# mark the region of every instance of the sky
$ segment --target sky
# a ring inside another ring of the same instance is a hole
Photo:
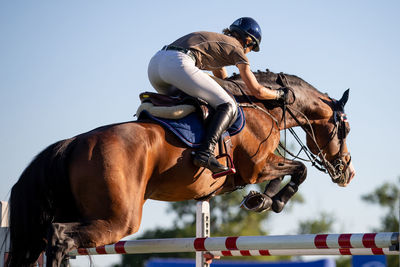
[[[299,190],[306,202],[290,211],[274,214],[265,227],[271,234],[291,234],[296,230],[296,222],[313,218],[322,211],[335,215],[335,228],[337,232],[364,232],[379,226],[384,210],[362,201],[361,196],[371,192],[385,182],[397,182],[400,175],[398,134],[400,130],[398,102],[400,98],[398,79],[400,75],[400,16],[400,1],[347,0],[327,1],[302,0],[224,1],[108,1],[104,0],[38,1],[2,0],[0,7],[0,200],[7,200],[12,186],[35,155],[51,143],[85,132],[102,125],[132,120],[139,103],[138,94],[143,91],[153,91],[147,77],[147,66],[150,59],[161,47],[190,32],[201,30],[219,32],[239,17],[250,16],[257,20],[263,33],[260,53],[249,53],[252,71],[265,69],[297,75],[331,97],[340,98],[345,89],[350,88],[350,96],[346,109],[351,128],[347,142],[357,174],[352,183],[346,188],[341,188],[331,182],[328,176],[313,169],[308,165],[308,177]],[[172,215],[165,212],[167,203],[149,200],[145,205],[141,228],[137,235],[157,226],[172,226]],[[95,266],[107,266],[119,260],[119,256],[101,256],[95,259]],[[72,262],[72,266],[90,266],[83,258]],[[229,73],[237,70],[231,66]]]

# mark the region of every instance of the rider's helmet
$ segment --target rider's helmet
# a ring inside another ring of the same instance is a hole
[[[247,17],[243,17],[236,20],[230,25],[229,30],[238,34],[243,41],[247,38],[245,37],[250,36],[253,41],[250,45],[246,45],[249,46],[253,45],[253,51],[257,52],[261,49],[259,47],[261,42],[262,34],[261,29],[259,25],[253,18]]]

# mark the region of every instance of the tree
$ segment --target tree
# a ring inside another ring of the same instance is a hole
[[[398,177],[398,184],[386,182],[371,193],[362,196],[363,200],[372,204],[376,204],[387,210],[386,214],[381,220],[381,226],[373,231],[390,231],[397,232],[399,228],[399,220],[398,222],[399,209],[398,204],[400,193],[399,191],[400,177]]]
[[[318,216],[317,219],[306,220],[304,221],[300,221],[298,229],[298,234],[314,234],[331,232],[332,231],[332,227],[335,220],[334,216],[325,212],[321,212]]]

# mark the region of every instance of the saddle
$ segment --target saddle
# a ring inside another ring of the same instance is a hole
[[[206,121],[210,114],[211,107],[204,101],[200,99],[190,96],[180,91],[177,95],[171,96],[157,93],[149,92],[144,92],[139,95],[141,102],[141,104],[136,112],[136,116],[139,117],[141,112],[145,110],[155,117],[163,118],[168,119],[180,119],[185,117],[191,113],[195,112],[201,117],[203,121]]]
[[[171,120],[177,120],[184,119],[194,112],[199,117],[204,127],[207,123],[208,117],[209,119],[215,110],[204,101],[193,97],[181,92],[177,95],[171,96],[150,92],[144,92],[139,95],[141,103],[135,115],[140,119],[143,112],[149,117],[155,118],[155,120],[159,122],[164,126],[162,119]],[[220,173],[213,174],[213,179],[227,175],[236,173],[233,163],[232,156],[232,147],[233,147],[230,136],[230,133],[226,132],[221,136],[218,145],[219,154],[215,156],[218,158],[226,157],[227,165],[229,167],[228,171]],[[243,119],[241,130],[244,125],[244,120]]]

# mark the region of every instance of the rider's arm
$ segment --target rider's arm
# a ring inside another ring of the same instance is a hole
[[[225,67],[221,67],[223,68],[213,70],[212,72],[215,77],[222,79],[224,79],[228,77],[228,75]]]
[[[247,87],[256,98],[263,99],[277,99],[279,95],[277,90],[273,90],[266,88],[258,83],[257,79],[256,78],[251,70],[249,65],[244,63],[238,63],[237,66],[239,70],[242,79],[246,85]]]

